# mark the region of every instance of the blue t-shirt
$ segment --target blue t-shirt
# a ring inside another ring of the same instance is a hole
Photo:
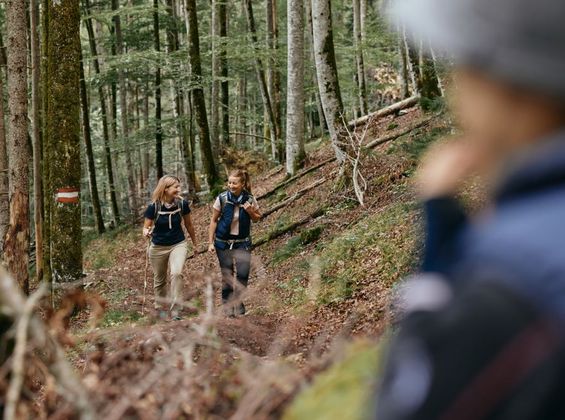
[[[174,245],[180,242],[184,241],[185,237],[182,228],[182,216],[190,213],[189,203],[185,200],[182,200],[182,203],[176,202],[172,207],[168,208],[162,203],[159,207],[159,211],[164,213],[175,212],[174,214],[161,214],[157,215],[155,203],[150,204],[147,208],[144,214],[145,218],[155,221],[152,236],[152,243],[156,245]],[[181,203],[181,207],[180,211],[176,211],[180,207],[178,207]]]

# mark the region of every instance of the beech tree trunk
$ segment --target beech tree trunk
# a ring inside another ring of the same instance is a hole
[[[51,2],[49,7],[48,68],[49,77],[47,122],[49,145],[49,155],[45,158],[49,165],[50,181],[45,195],[54,201],[51,207],[51,233],[50,238],[51,260],[51,269],[54,280],[58,282],[76,281],[82,276],[81,220],[80,193],[81,170],[80,159],[80,57],[81,47],[79,34],[80,14],[78,2],[71,0],[62,0],[58,2]]]
[[[27,116],[27,54],[26,35],[27,29],[26,6],[25,2],[18,0],[9,0],[7,4],[6,12],[7,30],[7,58],[9,126],[8,147],[10,222],[4,242],[4,258],[9,270],[13,274],[22,290],[27,294],[29,290],[28,264],[29,258],[29,167],[30,153],[28,145]]]
[[[221,112],[222,120],[221,139],[223,145],[230,145],[230,134],[229,136],[230,126],[229,97],[228,66],[226,46],[228,26],[227,0],[220,1],[218,12],[219,12],[220,34],[220,45],[219,60],[221,81],[220,85],[221,97]]]
[[[312,0],[312,9],[313,31],[314,47],[319,91],[332,143],[338,161],[341,165],[345,160],[345,154],[340,143],[343,135],[344,126],[343,121],[343,105],[340,90],[334,49],[332,25],[331,6],[330,0]]]
[[[212,81],[211,86],[210,109],[210,132],[213,150],[220,152],[219,131],[219,106],[220,84],[219,75],[220,77],[220,56],[219,52],[220,48],[219,43],[220,24],[219,19],[219,2],[223,2],[225,0],[211,0],[211,17],[210,26],[211,48],[211,54],[212,58],[211,71]]]
[[[6,134],[4,110],[4,90],[2,73],[0,70],[0,260],[4,259],[3,258],[4,239],[9,226],[10,216],[8,170],[9,170],[6,142]]]
[[[202,162],[209,188],[212,189],[216,186],[219,180],[213,156],[208,125],[204,92],[202,85],[202,72],[200,54],[198,25],[196,4],[196,0],[187,0],[186,4],[187,22],[189,30],[189,65],[191,72],[191,82],[197,86],[192,89],[193,102],[196,120],[199,127],[199,139]]]
[[[277,0],[266,0],[267,10],[266,16],[267,18],[267,42],[270,52],[270,56],[267,67],[267,82],[275,123],[277,143],[277,159],[282,161],[285,158],[284,145],[281,141],[282,137],[282,125],[281,86],[281,77],[280,72],[277,67],[278,41],[278,25]]]
[[[161,118],[161,68],[158,61],[155,73],[155,121],[156,161],[157,179],[160,179],[164,175],[163,164],[163,148],[162,144],[163,142]],[[159,55],[160,49],[159,20],[158,6],[159,8],[159,0],[153,0],[153,14],[154,36],[154,46],[155,50]]]
[[[304,93],[304,0],[288,0],[287,7],[288,29],[288,60],[287,105],[287,121],[286,125],[287,129],[286,146],[286,170],[289,175],[294,175],[303,165],[305,155],[304,148],[304,112],[305,108],[304,103],[305,98]]]
[[[365,115],[368,113],[367,104],[367,99],[366,82],[364,61],[363,46],[364,40],[362,35],[361,12],[361,0],[352,0],[353,6],[353,28],[354,40],[356,55],[356,78],[358,91],[360,115]]]

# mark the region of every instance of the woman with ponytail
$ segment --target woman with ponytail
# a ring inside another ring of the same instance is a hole
[[[147,252],[154,274],[155,309],[160,311],[160,316],[164,317],[168,314],[162,307],[163,302],[167,302],[173,319],[179,319],[178,312],[176,306],[179,300],[182,286],[182,271],[187,255],[187,244],[182,227],[183,223],[191,238],[195,251],[197,247],[197,241],[190,213],[189,203],[180,196],[181,189],[179,179],[173,176],[165,175],[159,181],[152,195],[152,202],[147,208],[144,214],[143,236],[152,238]],[[170,267],[170,286],[171,292],[168,300],[166,287],[167,279],[167,272]]]
[[[260,220],[261,216],[257,202],[251,193],[250,177],[247,171],[239,169],[231,172],[228,179],[228,189],[220,194],[216,199],[213,205],[213,212],[209,229],[209,252],[216,251],[222,274],[222,301],[227,316],[245,315],[245,307],[242,301],[241,293],[247,286],[250,271],[251,251],[251,221],[256,222]]]

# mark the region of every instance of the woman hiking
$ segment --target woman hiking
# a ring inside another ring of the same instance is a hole
[[[216,251],[222,274],[222,289],[221,293],[225,314],[231,317],[238,315],[244,315],[246,310],[241,298],[241,292],[247,285],[250,271],[251,253],[251,221],[256,222],[260,220],[261,216],[257,202],[251,193],[250,177],[247,171],[239,169],[231,172],[228,179],[228,189],[220,194],[216,199],[213,205],[213,211],[209,229],[209,252]]]
[[[152,238],[148,251],[148,256],[153,270],[154,278],[155,308],[163,318],[167,316],[166,306],[173,320],[180,320],[177,304],[179,300],[182,287],[182,271],[187,255],[187,242],[182,227],[183,223],[191,238],[195,251],[198,247],[194,229],[191,218],[189,203],[180,196],[181,190],[179,178],[169,175],[164,175],[159,181],[152,195],[152,202],[147,208],[144,214],[143,236]],[[170,267],[170,294],[167,293],[167,271]]]
[[[400,287],[402,296],[398,301],[405,310],[384,364],[375,415],[379,420],[477,419],[504,420],[565,419],[565,407],[565,191],[565,2],[561,0],[396,0],[390,3],[395,26],[403,27],[417,45],[430,44],[437,55],[445,53],[455,65],[453,106],[465,137],[435,147],[419,168],[418,187],[427,217],[426,242],[422,273]],[[489,188],[488,207],[476,214],[468,213],[457,197],[478,174]]]

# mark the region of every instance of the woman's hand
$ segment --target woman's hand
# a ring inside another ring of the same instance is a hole
[[[243,205],[244,210],[249,214],[251,218],[254,222],[258,221],[261,217],[261,215],[255,206],[248,202],[245,202]]]
[[[213,243],[210,243],[208,247],[208,252],[214,252],[215,248]]]
[[[152,235],[152,227],[144,227],[143,230],[143,236],[147,238],[151,237]]]

